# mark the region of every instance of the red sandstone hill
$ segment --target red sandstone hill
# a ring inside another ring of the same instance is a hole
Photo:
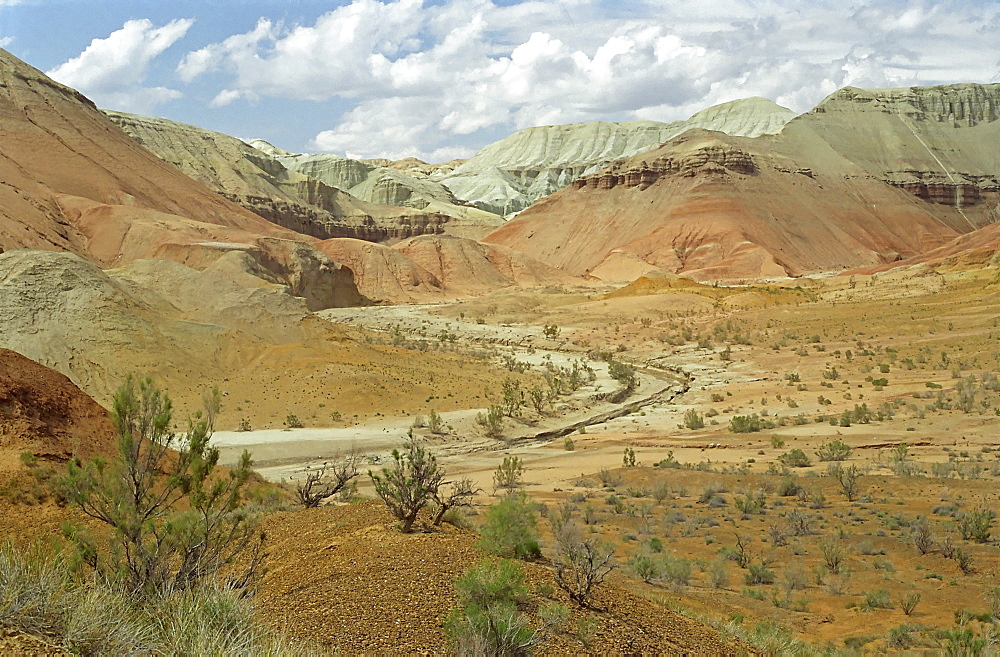
[[[959,85],[901,90],[841,90],[811,112],[790,122],[779,135],[745,139],[706,131],[689,131],[656,149],[616,163],[543,200],[486,237],[485,241],[514,248],[569,272],[610,280],[631,280],[653,269],[675,272],[700,280],[767,278],[888,263],[921,254],[1000,218],[1000,162],[995,149],[982,146],[1000,141],[1000,119],[992,108],[1000,97],[1000,85]]]
[[[85,458],[113,453],[116,445],[116,432],[110,420],[108,412],[63,375],[10,350],[0,348],[0,448],[12,451],[32,451],[35,455],[63,460],[75,454]]]

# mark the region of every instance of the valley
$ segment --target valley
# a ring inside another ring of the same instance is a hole
[[[499,640],[475,623],[506,623],[525,644],[496,654],[853,654],[898,652],[982,654],[1000,638],[1000,545],[995,534],[1000,476],[1000,173],[1000,84],[960,84],[890,89],[843,87],[801,115],[757,96],[723,103],[676,121],[598,121],[521,129],[465,158],[443,162],[301,153],[160,118],[107,110],[0,49],[0,572],[0,650],[39,654],[149,654],[488,653],[477,641]],[[229,627],[252,628],[220,648],[227,631],[162,629],[195,616],[187,605],[225,605]],[[476,606],[485,586],[510,597]],[[109,630],[125,614],[128,630]]]

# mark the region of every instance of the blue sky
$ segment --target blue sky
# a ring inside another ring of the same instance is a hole
[[[756,94],[803,112],[840,86],[898,86],[960,82],[1000,82],[1000,2],[863,0],[852,2],[772,0],[633,0],[424,0],[271,0],[0,0],[0,44],[15,55],[86,94],[102,107],[161,116],[246,138],[260,137],[288,150],[333,152],[358,157],[417,157],[435,162],[465,156],[521,127],[593,120],[678,120],[710,105]]]

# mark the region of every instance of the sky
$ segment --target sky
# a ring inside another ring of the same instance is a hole
[[[1000,5],[999,1],[801,0],[249,0],[0,0],[0,46],[61,82],[78,89],[103,108],[164,117],[247,139],[261,138],[292,152],[331,152],[352,157],[416,157],[434,163],[467,156],[490,143],[527,127],[597,120],[677,120],[715,104],[749,96],[762,96],[802,113],[842,86],[878,87],[1000,81]]]

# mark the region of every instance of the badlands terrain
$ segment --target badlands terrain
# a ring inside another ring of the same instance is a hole
[[[0,50],[0,519],[7,542],[70,551],[66,522],[108,534],[59,487],[68,462],[115,455],[119,437],[107,410],[127,374],[148,375],[172,398],[177,432],[214,386],[222,399],[212,437],[222,467],[238,473],[243,449],[251,451],[255,471],[241,500],[267,534],[265,567],[250,599],[253,624],[287,636],[285,651],[397,654],[450,651],[449,620],[459,602],[456,580],[491,552],[482,539],[499,507],[521,499],[536,519],[541,549],[522,565],[526,586],[514,613],[535,630],[539,653],[772,653],[929,651],[976,655],[992,647],[1000,618],[1000,552],[994,534],[1000,466],[1000,257],[1000,84],[839,90],[801,116],[758,97],[715,106],[679,122],[594,123],[530,128],[488,146],[464,162],[362,160],[289,151],[161,119],[100,110],[86,98]],[[367,470],[379,473],[409,433],[434,454],[449,483],[467,477],[475,494],[437,525],[427,508],[405,534],[379,498]],[[0,648],[32,655],[79,651],[79,627],[32,616],[0,572]],[[583,605],[558,584],[559,536],[568,517],[593,544],[612,546],[614,570]],[[316,508],[301,508],[295,491],[317,467],[359,458],[361,476]],[[170,650],[108,640],[98,652]]]

